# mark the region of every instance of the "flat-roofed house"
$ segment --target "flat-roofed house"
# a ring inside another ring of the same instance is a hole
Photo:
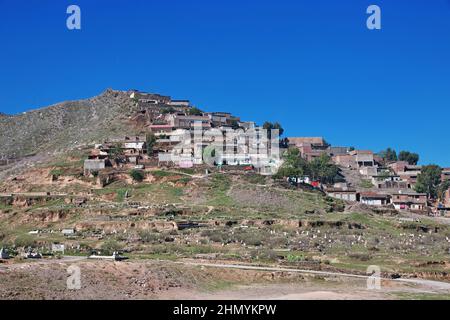
[[[190,101],[188,100],[172,100],[168,102],[168,105],[172,106],[181,107],[189,107],[190,105]]]
[[[408,189],[411,185],[406,181],[401,180],[400,176],[398,175],[390,175],[388,176],[379,175],[375,176],[372,176],[372,184],[376,186],[379,189]]]
[[[291,146],[300,147],[304,145],[320,145],[324,146],[326,145],[325,141],[323,137],[288,137],[290,147]]]
[[[330,146],[327,151],[330,156],[346,155],[350,152],[350,148],[349,147],[331,146]]]
[[[337,165],[348,168],[355,167],[356,165],[355,157],[352,155],[349,154],[345,155],[336,155],[332,157],[333,162]]]
[[[365,176],[370,178],[377,175],[378,174],[377,167],[375,166],[362,166],[364,167],[360,167],[359,171],[361,175]]]
[[[144,141],[130,141],[128,142],[124,142],[123,145],[123,149],[128,150],[132,150],[141,151],[145,150],[145,146],[146,142]]]
[[[391,201],[397,210],[416,210],[423,211],[427,206],[427,194],[423,193],[419,193],[412,191],[407,190],[405,191],[401,190],[396,193],[391,193]]]
[[[328,150],[329,146],[322,137],[289,137],[288,140],[289,141],[288,145],[295,148],[299,149],[301,156],[307,160],[307,161],[311,161],[315,158],[319,157],[323,154],[328,154]]]
[[[150,125],[149,128],[155,135],[164,135],[168,134],[172,132],[174,128],[172,125],[168,124],[153,124],[155,125]]]
[[[388,166],[392,169],[393,169],[395,173],[402,172],[404,172],[406,167],[408,164],[408,162],[404,161],[395,161],[397,162],[390,163]]]
[[[228,121],[228,120],[231,116],[231,114],[230,113],[220,112],[212,112],[206,114],[209,118],[211,122],[211,124],[215,127],[219,127],[227,125]]]
[[[341,187],[334,187],[332,188],[328,188],[326,191],[327,195],[334,198],[343,200],[348,201],[353,201],[355,202],[359,200],[358,191],[357,193],[356,189]]]
[[[301,155],[304,158],[308,161],[312,161],[314,159],[319,157],[324,154],[327,154],[327,150],[326,149],[318,148],[318,149],[313,145],[306,145],[299,148]]]
[[[450,180],[450,168],[443,168],[442,171],[441,176],[441,180],[444,181]]]
[[[372,151],[368,150],[352,150],[354,151],[350,151],[350,155],[353,155],[357,166],[360,167],[373,167],[375,166],[374,155]]]
[[[390,166],[396,173],[396,174],[400,176],[401,180],[406,181],[408,181],[411,186],[414,186],[417,181],[417,177],[421,172],[422,166],[416,165],[409,165],[408,163],[402,162],[398,162],[396,163],[395,163]]]
[[[166,104],[170,103],[171,99],[169,96],[161,96],[163,95],[149,93],[141,92],[137,90],[132,90],[130,94],[130,98],[136,100],[140,103],[147,104],[151,105]]]
[[[448,208],[450,208],[450,187],[449,189],[445,191],[444,196],[444,206]]]
[[[171,114],[167,116],[168,124],[177,129],[193,129],[195,124],[198,123],[202,126],[201,127],[206,129],[211,127],[211,122],[209,117],[207,116],[186,115],[178,114]]]
[[[89,175],[90,173],[97,172],[101,170],[105,169],[107,160],[105,159],[86,159],[84,162],[84,173],[85,175]]]
[[[239,127],[240,118],[234,116],[230,113],[226,112],[209,112],[204,114],[205,115],[209,117],[212,126],[215,127],[233,127],[234,125],[238,125]]]
[[[364,204],[376,206],[380,206],[389,204],[389,195],[377,193],[375,192],[364,192],[360,193],[360,202]]]
[[[247,130],[254,129],[256,126],[255,122],[251,121],[246,121],[242,122],[239,122],[239,127],[244,128],[242,129]]]

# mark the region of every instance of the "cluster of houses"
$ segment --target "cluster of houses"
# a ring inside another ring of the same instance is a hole
[[[217,154],[214,160],[214,165],[256,166],[260,173],[272,172],[274,165],[266,160],[266,165],[261,165],[261,157],[252,151],[267,149],[269,142],[257,139],[245,134],[251,132],[256,138],[258,129],[253,121],[244,121],[228,112],[203,112],[192,106],[188,100],[172,100],[171,97],[141,92],[134,90],[130,92],[130,98],[134,100],[138,108],[138,121],[143,124],[147,132],[151,132],[156,140],[151,147],[147,146],[146,137],[125,137],[125,139],[116,139],[96,145],[84,164],[85,175],[94,174],[109,167],[126,167],[143,168],[147,165],[156,165],[189,167],[202,164],[204,160],[203,150],[212,144],[220,146],[220,150],[216,147]],[[239,135],[234,136],[231,140],[213,133],[239,131]],[[111,154],[120,149],[120,157],[111,158]],[[200,139],[195,135],[200,131]]]
[[[87,176],[94,174],[109,167],[143,168],[145,162],[149,160],[149,156],[147,153],[147,143],[144,137],[135,136],[137,137],[126,137],[123,139],[114,139],[109,142],[105,142],[101,144],[96,144],[88,157],[84,162],[84,174]]]
[[[290,147],[298,148],[302,157],[310,161],[324,154],[329,155],[334,163],[342,168],[347,172],[351,172],[366,180],[369,186],[362,187],[349,182],[337,183],[332,186],[324,186],[327,194],[335,198],[376,206],[392,205],[395,209],[422,212],[450,211],[450,189],[446,191],[444,202],[432,203],[425,193],[418,193],[413,190],[422,167],[418,165],[412,165],[404,161],[398,161],[387,163],[379,156],[368,150],[358,150],[348,147],[331,147],[322,137],[296,137],[288,139]],[[450,168],[443,168],[441,177],[442,181],[450,180]]]
[[[303,158],[310,161],[326,153],[345,172],[363,179],[369,186],[362,187],[349,179],[343,183],[338,183],[332,186],[323,186],[329,196],[345,200],[360,202],[369,205],[380,206],[391,205],[400,210],[409,210],[421,212],[428,211],[434,207],[443,210],[450,208],[450,190],[447,191],[445,201],[439,204],[431,203],[426,194],[414,192],[414,187],[422,167],[402,161],[387,163],[379,156],[370,150],[360,150],[349,147],[331,146],[321,137],[291,137],[275,147],[269,142],[249,139],[245,133],[259,129],[254,122],[245,122],[228,112],[203,112],[192,106],[188,100],[173,100],[168,96],[141,92],[132,90],[129,97],[136,102],[140,119],[146,128],[156,139],[150,148],[147,144],[146,137],[127,137],[96,145],[84,164],[85,175],[90,175],[110,167],[121,167],[142,169],[146,166],[176,164],[182,167],[204,164],[203,152],[208,146],[217,142],[218,136],[205,134],[212,129],[227,130],[237,130],[244,134],[236,137],[233,141],[220,141],[223,145],[223,151],[228,150],[233,152],[220,152],[220,157],[215,159],[214,165],[253,166],[260,174],[271,174],[280,164],[279,158],[260,165],[259,160],[252,157],[252,150],[258,150],[265,147],[269,150],[274,149],[280,155],[288,148],[297,148]],[[442,180],[450,180],[450,167],[442,170]],[[200,129],[202,140],[196,140],[194,131]],[[111,157],[116,151],[120,151],[120,156]],[[316,186],[321,183],[315,181],[309,181]],[[301,178],[308,182],[308,177]]]
[[[228,112],[202,112],[191,105],[189,100],[172,100],[171,97],[148,93],[145,93],[133,90],[129,97],[137,102],[140,114],[147,115],[147,128],[151,130],[155,135],[171,136],[178,129],[193,129],[195,125],[201,124],[202,128],[235,128],[249,129],[255,127],[255,123],[250,121],[246,122]],[[195,108],[196,112],[192,112]]]

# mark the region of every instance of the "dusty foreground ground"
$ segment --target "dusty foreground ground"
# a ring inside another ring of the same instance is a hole
[[[92,261],[77,259],[65,259],[61,261],[45,261],[8,264],[0,264],[0,299],[203,299],[350,299],[450,299],[450,287],[447,283],[422,281],[409,282],[386,280],[382,281],[380,290],[367,290],[367,280],[363,278],[356,278],[344,276],[306,274],[298,272],[252,270],[195,265],[162,261],[131,261],[123,262],[101,261]],[[81,290],[67,290],[68,269],[69,266],[78,266],[81,272]]]

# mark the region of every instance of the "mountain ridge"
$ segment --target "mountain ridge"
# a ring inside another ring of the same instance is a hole
[[[3,148],[0,152],[0,158],[18,158],[43,151],[52,152],[59,150],[66,150],[79,144],[84,144],[107,138],[112,135],[122,135],[134,129],[127,119],[134,112],[135,104],[129,97],[129,92],[107,89],[99,95],[86,99],[61,102],[50,106],[32,110],[16,115],[9,115],[1,114],[0,119],[0,130],[2,134],[0,138],[0,144]]]

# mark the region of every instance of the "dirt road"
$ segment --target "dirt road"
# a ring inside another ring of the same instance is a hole
[[[361,299],[392,299],[402,295],[450,295],[450,283],[420,279],[382,279],[382,287],[377,290],[367,290],[368,276],[348,273],[321,271],[273,266],[262,266],[202,261],[137,260],[133,259],[122,262],[93,260],[82,257],[73,257],[67,256],[60,259],[47,259],[19,262],[0,265],[0,278],[2,282],[0,289],[0,298],[61,299],[219,299],[257,300],[274,299],[330,299],[334,300]],[[72,291],[66,289],[67,267],[72,264],[79,266],[82,273],[82,290]]]
[[[320,275],[324,276],[345,277],[364,279],[367,280],[369,276],[346,273],[323,271],[277,267],[267,267],[246,265],[232,264],[205,263],[201,262],[178,262],[180,261],[175,262],[171,261],[173,263],[189,265],[206,267],[223,268],[235,269],[250,270],[269,271],[274,272],[292,272],[310,274]],[[397,279],[381,278],[381,280],[386,280],[396,282],[403,282],[423,286],[433,290],[448,290],[450,294],[450,283],[439,281],[430,280],[422,279],[403,279],[401,278]]]

